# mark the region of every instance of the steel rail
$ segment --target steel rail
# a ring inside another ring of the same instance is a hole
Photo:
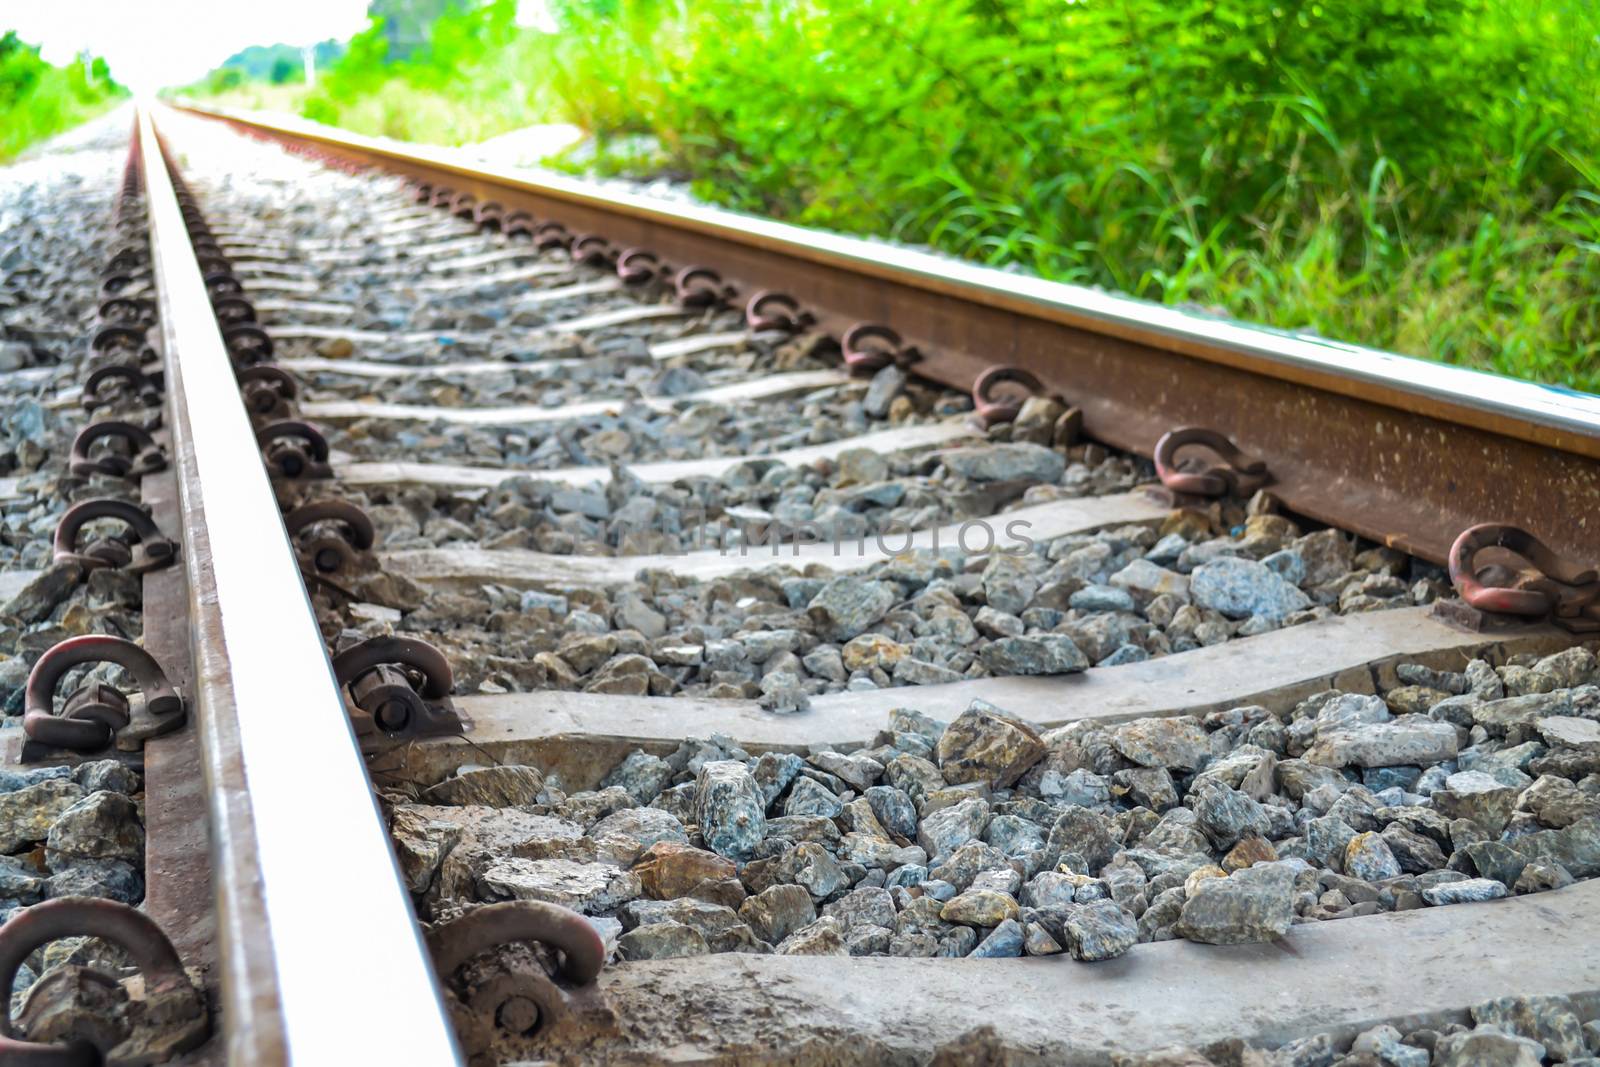
[[[1149,456],[1162,433],[1182,424],[1210,425],[1268,463],[1274,494],[1291,510],[1441,563],[1461,530],[1484,521],[1521,526],[1573,560],[1590,561],[1600,537],[1590,516],[1600,514],[1600,398],[1324,339],[1221,319],[1085,288],[989,269],[899,247],[811,230],[703,206],[672,204],[543,172],[487,166],[456,151],[359,136],[295,118],[183,104],[184,111],[333,159],[379,168],[561,222],[572,232],[601,233],[617,247],[645,247],[676,265],[707,265],[746,294],[762,289],[787,290],[836,337],[856,322],[885,322],[924,354],[916,372],[962,389],[996,363],[1022,366],[1084,411],[1086,433],[1114,447]]]
[[[138,120],[154,273],[158,287],[174,461],[178,474],[196,682],[194,697],[210,811],[228,1060],[242,1065],[347,1064],[359,1046],[363,1061],[402,1063],[460,1063],[459,1051],[356,744],[196,262],[150,113],[142,108]]]

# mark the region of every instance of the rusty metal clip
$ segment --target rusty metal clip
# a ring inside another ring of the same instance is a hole
[[[685,307],[698,308],[721,306],[737,296],[737,288],[724,284],[720,274],[709,268],[701,266],[689,266],[679,270],[673,277],[673,285],[677,301]]]
[[[228,294],[212,297],[212,308],[218,324],[225,327],[256,322],[256,312],[252,302],[241,296]]]
[[[541,901],[519,900],[484,905],[428,929],[427,940],[438,974],[447,981],[469,960],[500,945],[532,941],[560,951],[560,975],[579,986],[594,981],[603,966],[606,952],[598,932],[583,916],[567,908]],[[540,1030],[558,1024],[568,1008],[560,988],[544,974],[518,973],[500,975],[475,989],[465,1005],[470,1015],[468,1031],[461,1036],[470,1053],[478,1054],[487,1049],[497,1027],[519,1037],[531,1037]]]
[[[160,404],[162,395],[159,383],[136,365],[124,364],[107,364],[92,370],[85,380],[80,398],[83,408],[91,412],[100,407],[113,404],[120,398],[114,395],[102,395],[101,388],[113,382],[125,384],[128,388],[114,391],[131,395],[127,399],[136,399],[145,406],[156,406]]]
[[[457,194],[453,188],[446,186],[439,186],[432,190],[428,202],[430,206],[441,208],[447,208]]]
[[[286,531],[295,545],[303,570],[324,574],[353,571],[359,562],[356,553],[370,550],[375,540],[375,528],[369,516],[355,504],[343,500],[328,499],[306,503],[288,513],[284,520]],[[337,532],[319,532],[312,528],[318,526]]]
[[[772,290],[759,290],[751,296],[745,307],[745,318],[748,329],[754,332],[776,331],[797,332],[812,324],[816,320],[809,312],[801,310],[797,300],[789,294]]]
[[[142,999],[129,999],[119,1029],[126,1036],[110,1047],[66,1034],[52,1035],[49,1041],[21,1039],[8,1011],[0,1013],[0,1063],[12,1067],[127,1067],[164,1062],[203,1043],[210,1034],[210,1021],[204,998],[185,971],[178,953],[155,921],[136,908],[109,899],[71,896],[48,900],[20,910],[0,928],[0,981],[9,990],[25,960],[39,947],[67,937],[100,937],[120,947],[132,958],[144,979]],[[49,972],[26,993],[20,1014],[25,1033],[49,1029],[47,1015],[53,982]],[[86,968],[87,972],[109,985],[112,979]]]
[[[616,261],[616,271],[619,278],[625,285],[640,285],[651,281],[667,270],[655,252],[643,248],[631,247],[622,251]]]
[[[1270,482],[1271,478],[1264,461],[1249,456],[1241,450],[1224,434],[1205,427],[1181,427],[1164,434],[1156,444],[1153,457],[1158,476],[1163,485],[1175,492],[1214,497],[1229,495],[1247,496]],[[1187,446],[1198,446],[1212,452],[1222,462],[1208,466],[1196,456],[1179,462],[1176,458],[1178,450]]]
[[[225,295],[242,295],[245,291],[245,287],[239,279],[230,273],[225,272],[206,275],[204,280],[208,296],[214,298]]]
[[[423,737],[459,735],[465,731],[461,716],[448,697],[453,686],[453,674],[446,658],[433,646],[419,639],[392,635],[367,639],[340,652],[331,659],[335,678],[347,694],[347,705],[355,732],[364,751],[373,751],[381,745]]]
[[[415,203],[424,204],[428,203],[431,199],[433,188],[430,183],[417,180],[408,183]]]
[[[974,382],[972,394],[976,414],[984,427],[1014,421],[1026,400],[1046,392],[1045,386],[1034,374],[1023,368],[1010,365],[996,365],[985,369]],[[1027,392],[1021,396],[995,397],[994,392],[995,386],[1011,382],[1024,388]]]
[[[113,498],[93,498],[76,503],[62,515],[55,530],[53,557],[56,563],[75,562],[87,571],[103,567],[118,568],[138,575],[169,566],[177,559],[178,545],[164,537],[150,516],[140,507],[130,502]],[[76,545],[78,534],[87,523],[106,519],[118,520],[130,528],[127,534],[96,539],[80,552]]]
[[[235,373],[245,407],[253,421],[275,421],[289,418],[293,415],[292,402],[298,395],[298,383],[290,373],[277,365],[266,363],[259,363],[239,368]]]
[[[122,348],[137,351],[146,345],[146,327],[139,325],[131,325],[120,323],[115,323],[103,326],[97,330],[90,340],[90,349],[95,352],[104,352],[111,349]]]
[[[261,327],[253,323],[241,323],[225,327],[222,332],[225,345],[233,362],[238,366],[269,361],[274,354],[274,345],[270,335]]]
[[[69,668],[86,663],[113,662],[128,671],[138,684],[148,722],[142,724],[137,732],[139,740],[175,730],[185,721],[185,701],[168,681],[159,664],[146,650],[124,639],[93,634],[66,639],[46,651],[34,664],[26,684],[24,726],[28,738],[42,746],[88,752],[103,750],[132,722],[132,712],[125,696],[113,687],[93,682],[71,694],[59,715],[54,711],[54,690]]]
[[[601,235],[588,233],[573,236],[570,243],[569,250],[574,261],[586,265],[598,268],[610,267],[616,260],[616,253],[609,241]]]
[[[572,236],[563,224],[553,221],[545,221],[534,226],[530,233],[536,250],[542,252],[570,248]]]
[[[897,331],[884,324],[861,322],[851,326],[842,337],[840,345],[845,364],[852,374],[871,374],[891,365],[904,366],[920,360],[921,356],[915,346],[906,346]]]
[[[476,196],[468,192],[461,192],[450,199],[449,210],[454,217],[466,220],[473,220],[477,200]]]
[[[503,229],[505,210],[503,205],[495,201],[490,201],[477,205],[473,213],[473,221],[481,229],[493,232],[499,232]]]
[[[89,424],[75,437],[70,454],[69,470],[73,476],[83,478],[98,474],[128,478],[140,477],[163,470],[167,467],[167,457],[147,431],[137,425],[117,420],[107,420]],[[88,453],[93,444],[102,439],[125,439],[133,451],[132,459],[110,452],[93,459]]]
[[[151,302],[142,298],[119,296],[105,298],[98,306],[98,314],[102,321],[108,324],[147,326],[153,321],[154,308]]]
[[[517,210],[505,215],[502,222],[503,232],[508,236],[531,236],[536,221],[533,215],[527,211]]]
[[[116,272],[103,275],[99,291],[100,298],[105,298],[115,296],[127,289],[136,285],[139,280],[136,275],[130,272]]]
[[[1499,524],[1479,524],[1464,531],[1453,544],[1448,559],[1450,578],[1465,602],[1481,611],[1528,617],[1546,617],[1569,631],[1584,633],[1600,631],[1600,570],[1568,562],[1522,528]],[[1494,549],[1502,559],[1479,566],[1479,553]],[[1520,568],[1503,558],[1509,554],[1532,566]]]
[[[257,440],[262,449],[269,475],[294,480],[330,478],[333,474],[328,464],[329,447],[325,438],[317,428],[301,420],[281,420],[262,427],[257,431]]]
[[[136,270],[148,265],[150,258],[148,249],[129,245],[117,249],[107,260],[103,269],[107,272],[115,272]]]

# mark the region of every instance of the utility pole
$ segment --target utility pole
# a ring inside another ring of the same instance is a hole
[[[305,83],[308,89],[314,87],[316,74],[315,45],[301,47],[305,78]]]

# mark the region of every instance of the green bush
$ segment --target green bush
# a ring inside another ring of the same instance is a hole
[[[0,38],[0,161],[9,160],[31,144],[59,133],[102,112],[126,92],[111,79],[104,59],[94,58],[86,65],[81,57],[60,68],[41,60],[38,48],[22,42],[13,31]]]
[[[1019,263],[1050,278],[1104,286],[1171,303],[1196,303],[1260,321],[1592,390],[1600,385],[1600,145],[1600,8],[1574,0],[1344,0],[809,0],[697,0],[691,5],[644,0],[605,8],[569,2],[553,76],[571,116],[599,134],[653,133],[703,196],[740,208],[845,231],[888,234],[991,264]]]
[[[1589,0],[895,0],[552,0],[563,32],[549,36],[514,26],[514,1],[394,0],[395,27],[376,18],[303,101],[306,116],[364,132],[446,144],[479,140],[529,123],[567,118],[593,132],[599,149],[567,161],[576,170],[668,170],[690,177],[703,198],[800,223],[921,243],[987,264],[1017,264],[1049,277],[1578,388],[1600,390],[1600,6]]]

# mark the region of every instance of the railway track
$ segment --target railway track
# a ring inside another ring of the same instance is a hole
[[[0,933],[0,960],[31,983],[0,1046],[3,1063],[218,1062],[1333,1063],[1441,1063],[1579,1061],[1600,1035],[1600,969],[1587,945],[1600,866],[1600,536],[1600,401],[949,263],[922,254],[465,163],[299,124],[193,111],[140,112],[105,249],[91,340],[9,374],[6,385],[82,434],[15,452],[9,495],[5,614],[25,728],[5,732],[0,812],[16,912]]]

